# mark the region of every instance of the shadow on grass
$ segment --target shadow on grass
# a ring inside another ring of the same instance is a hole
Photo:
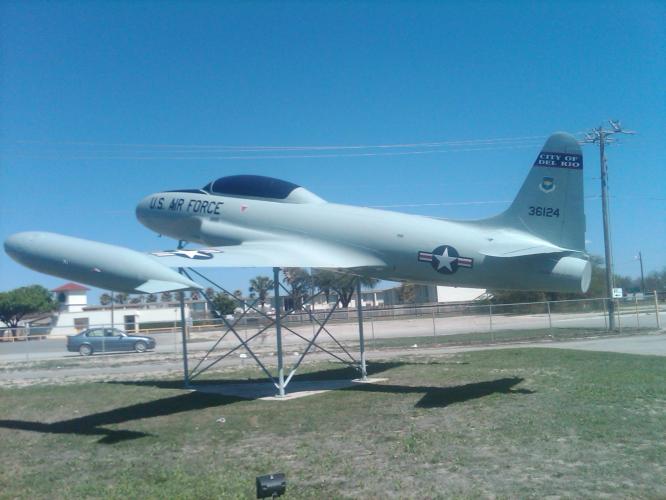
[[[193,392],[128,406],[77,418],[51,423],[46,423],[15,420],[0,420],[0,427],[11,429],[57,434],[94,435],[102,436],[98,443],[109,444],[148,436],[152,434],[134,431],[105,429],[101,426],[123,423],[141,419],[170,415],[178,413],[235,403],[244,399],[234,397]]]
[[[128,406],[77,418],[51,423],[34,422],[17,420],[0,420],[0,427],[10,429],[56,434],[70,434],[88,436],[101,436],[98,442],[104,444],[113,444],[124,441],[150,436],[152,434],[133,431],[107,429],[103,427],[142,419],[169,415],[212,407],[226,405],[248,400],[238,397],[194,391],[183,394]],[[341,390],[401,394],[413,393],[424,394],[422,398],[415,406],[422,408],[440,408],[495,394],[533,394],[531,390],[513,388],[525,379],[514,377],[450,387],[416,386],[406,386],[386,384],[360,384]],[[342,367],[297,375],[292,379],[304,381],[351,379],[359,374],[354,368]],[[172,389],[182,389],[182,382],[177,380],[167,381],[153,380],[130,382],[105,382],[113,384],[133,385]],[[395,362],[397,363],[373,363],[368,366],[368,375],[374,375],[409,363]],[[236,380],[228,379],[206,380],[197,383],[201,385],[247,382],[252,381],[265,383],[265,378]]]
[[[10,429],[57,434],[96,435],[102,436],[98,443],[109,444],[150,436],[151,434],[132,431],[107,429],[102,426],[117,424],[147,418],[171,415],[184,412],[231,404],[248,400],[242,398],[194,391],[188,393],[124,407],[77,418],[51,423],[46,423],[15,420],[0,420],[0,427]],[[325,380],[346,378],[350,379],[358,376],[358,372],[351,366],[295,375],[293,380]],[[148,381],[116,382],[104,382],[108,384],[135,385],[171,389],[183,389],[183,382],[178,380],[150,380]],[[204,380],[196,383],[202,385],[256,381],[265,382],[265,378],[237,380]],[[376,373],[400,366],[402,363],[375,363],[367,372]]]
[[[351,380],[359,377],[359,371],[353,367],[347,366],[341,366],[335,368],[295,374],[292,378],[292,382],[303,382],[335,380]],[[266,383],[269,379],[263,375],[256,375],[258,376],[240,379],[236,378],[225,378],[195,379],[192,383],[192,388],[195,389],[201,386],[231,384]],[[168,389],[183,389],[183,380],[144,380],[142,381],[115,381],[105,382],[113,384],[147,386]],[[410,364],[403,362],[374,362],[367,365],[367,372],[368,376],[376,375],[389,370]]]
[[[371,392],[404,394],[415,393],[424,395],[415,406],[419,408],[442,408],[456,403],[460,403],[494,394],[531,394],[535,392],[527,389],[514,389],[514,387],[524,381],[524,378],[514,377],[488,381],[471,383],[459,386],[445,387],[388,385],[380,384],[366,384],[345,389],[350,390]]]

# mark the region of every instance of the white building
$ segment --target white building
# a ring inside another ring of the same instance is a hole
[[[86,305],[87,307],[87,292],[90,288],[71,282],[52,290],[55,294],[55,298],[59,306],[59,312],[81,312]]]
[[[87,302],[87,288],[73,283],[68,283],[53,290],[60,305],[58,314],[53,317],[51,332],[52,336],[73,335],[87,328],[101,326],[111,326],[135,333],[141,332],[149,334],[152,329],[156,330],[180,326],[180,310],[178,302],[148,302],[136,304],[113,304],[105,306],[89,306]],[[414,304],[456,303],[473,302],[487,297],[486,290],[482,289],[461,288],[430,285],[414,285]],[[369,290],[362,293],[364,307],[388,307],[400,305],[400,286],[380,290]],[[203,301],[186,300],[185,307],[186,321],[191,324],[199,319],[209,318],[207,304]],[[332,308],[333,303],[327,303],[322,293],[315,302],[315,309],[324,310]],[[349,305],[350,308],[356,308],[355,295]],[[332,293],[329,300],[334,301],[338,298]]]
[[[89,306],[87,302],[87,288],[74,283],[68,283],[51,291],[56,294],[56,300],[60,304],[59,311],[52,322],[51,335],[58,336],[73,335],[89,327],[104,326],[110,326],[136,333],[147,330],[171,327],[180,323],[180,309],[178,303],[167,303],[113,304],[106,306]],[[186,320],[191,320],[193,310],[205,309],[204,304],[187,301],[185,308]]]

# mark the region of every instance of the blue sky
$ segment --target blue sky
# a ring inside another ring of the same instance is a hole
[[[306,187],[330,201],[371,206],[420,205],[395,207],[400,211],[454,218],[482,218],[503,210],[515,195],[547,135],[560,129],[577,134],[613,117],[640,133],[608,148],[616,273],[636,276],[640,269],[633,257],[642,249],[647,272],[666,266],[666,191],[663,178],[666,95],[666,4],[659,2],[515,2],[3,2],[0,6],[0,239],[21,230],[48,230],[148,251],[173,246],[142,227],[134,217],[134,206],[144,195],[160,190],[201,186],[225,174],[252,173],[281,177]],[[600,201],[598,149],[587,145],[585,177],[588,251],[603,255]],[[36,282],[52,288],[63,281],[24,269],[0,253],[0,291]],[[422,144],[411,148],[235,150],[219,146],[301,147],[408,144]],[[230,270],[211,274],[232,288],[245,288],[256,270]],[[448,144],[432,147],[422,143],[472,141],[465,146]]]

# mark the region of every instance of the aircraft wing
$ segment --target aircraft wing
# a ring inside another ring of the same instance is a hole
[[[286,241],[282,240],[250,241],[238,245],[153,252],[148,255],[158,262],[169,267],[303,267],[326,268],[351,268],[373,266],[386,266],[385,262],[376,256],[369,250],[314,240],[303,239]]]

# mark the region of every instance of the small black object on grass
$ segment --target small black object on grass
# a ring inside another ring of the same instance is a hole
[[[265,475],[256,477],[256,485],[257,497],[258,499],[271,497],[274,498],[281,496],[286,492],[286,479],[285,474],[281,473]]]

